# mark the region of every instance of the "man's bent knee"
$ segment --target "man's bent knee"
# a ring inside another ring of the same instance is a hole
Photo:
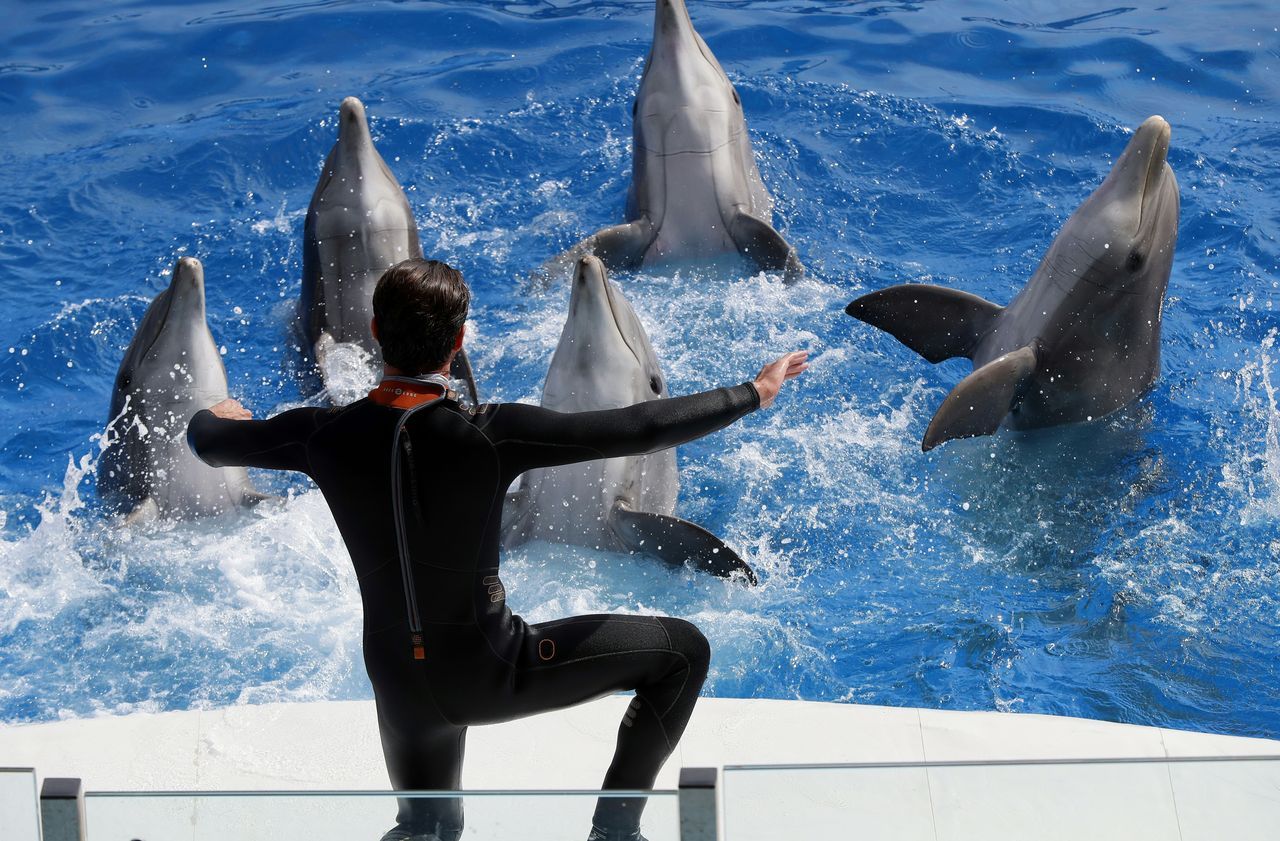
[[[705,673],[710,661],[710,645],[704,634],[692,623],[682,619],[672,618],[664,622],[665,628],[674,650],[684,655],[695,668]]]

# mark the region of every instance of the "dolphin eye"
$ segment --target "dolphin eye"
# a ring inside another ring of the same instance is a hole
[[[655,395],[660,394],[662,385],[660,378],[657,375],[650,378],[649,385],[651,390]]]
[[[1140,269],[1145,261],[1144,255],[1139,251],[1131,252],[1126,262],[1126,269],[1132,273]]]
[[[732,93],[735,104],[741,106],[741,103],[739,95],[736,89],[732,89]]]
[[[637,116],[638,110],[638,97],[637,99],[633,99],[632,106],[631,110],[633,118]]]

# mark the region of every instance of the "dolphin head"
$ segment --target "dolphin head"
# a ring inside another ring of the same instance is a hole
[[[131,395],[137,407],[146,406],[151,414],[160,411],[179,414],[187,405],[206,406],[225,398],[227,393],[225,367],[206,322],[204,275],[201,263],[194,258],[182,257],[175,264],[170,285],[156,297],[142,318],[117,375],[113,400],[113,416],[123,408],[124,397]],[[152,418],[151,423],[164,422],[168,418]]]
[[[120,367],[113,392],[109,442],[99,466],[99,493],[110,506],[140,514],[150,499],[159,515],[184,517],[223,512],[248,500],[254,493],[243,468],[211,468],[196,459],[186,444],[186,428],[191,415],[227,397],[227,380],[221,357],[206,322],[204,276],[200,261],[184,257],[175,264],[170,285],[155,298],[141,320]]]
[[[667,396],[666,383],[646,333],[634,311],[617,286],[608,280],[603,262],[595,256],[585,256],[577,262],[569,305],[569,313],[545,381],[542,406],[561,411],[580,411],[615,408]]]
[[[1046,256],[1045,263],[1062,286],[1081,278],[1101,289],[1127,293],[1149,292],[1162,297],[1169,276],[1177,237],[1180,200],[1176,178],[1167,160],[1171,126],[1160,116],[1150,116],[1137,129],[1105,180],[1068,220]]]
[[[571,293],[568,316],[545,381],[541,406],[564,413],[618,408],[667,396],[666,384],[643,327],[619,288],[608,280],[604,265],[598,257],[586,256],[577,262]],[[619,504],[631,511],[655,511],[669,515],[674,509],[679,484],[673,450],[644,455],[608,458],[582,464],[533,470],[527,475],[520,510],[514,520],[516,531],[531,539],[547,539],[605,548],[615,543],[608,526],[611,511]]]
[[[633,107],[636,140],[640,146],[667,154],[685,152],[711,152],[745,129],[740,99],[718,61],[694,28],[683,0],[656,0],[653,41]]]

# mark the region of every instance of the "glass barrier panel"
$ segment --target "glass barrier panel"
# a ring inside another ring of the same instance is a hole
[[[723,779],[724,841],[774,841],[781,838],[858,838],[903,841],[974,841],[999,838],[1034,839],[1038,841],[1222,841],[1261,841],[1280,838],[1280,757],[1218,759],[906,764],[849,766],[725,767]]]
[[[16,769],[0,768],[0,837],[8,841],[40,841],[36,777],[33,769]]]
[[[86,797],[87,841],[373,841],[378,841],[396,825],[400,798],[389,792],[88,793]],[[599,792],[469,792],[456,793],[426,793],[401,796],[408,808],[433,814],[449,814],[460,807],[464,818],[463,841],[573,841],[587,838]],[[678,803],[676,791],[648,792],[641,827],[649,841],[679,841]],[[638,794],[609,792],[606,797],[634,799]]]

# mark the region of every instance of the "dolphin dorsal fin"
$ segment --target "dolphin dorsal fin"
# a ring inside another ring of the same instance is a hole
[[[932,363],[956,357],[970,357],[979,340],[990,331],[995,320],[1004,308],[972,294],[928,284],[906,284],[886,288],[857,298],[846,307],[847,314],[888,333]]]
[[[672,566],[681,567],[688,561],[698,570],[726,578],[740,574],[751,585],[759,583],[754,570],[720,539],[702,527],[673,516],[649,512],[632,511],[623,504],[614,504],[610,517],[610,528],[628,551],[652,556]]]
[[[1037,362],[1034,346],[1029,345],[997,358],[977,369],[959,383],[944,400],[928,427],[922,443],[922,450],[926,452],[949,440],[993,434],[1021,396],[1027,382],[1034,373]]]

